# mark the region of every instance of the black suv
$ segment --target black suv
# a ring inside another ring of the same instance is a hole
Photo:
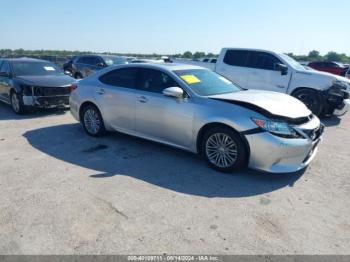
[[[15,113],[19,114],[24,113],[29,107],[53,107],[69,105],[69,98],[71,90],[75,85],[76,80],[69,76],[65,75],[61,69],[53,63],[43,60],[28,58],[13,58],[9,59],[0,59],[0,101],[4,102],[11,105]]]
[[[86,77],[92,73],[101,69],[108,66],[120,64],[127,64],[127,58],[118,56],[106,55],[79,55],[74,57],[62,66],[65,72],[69,72],[74,78],[79,79]]]

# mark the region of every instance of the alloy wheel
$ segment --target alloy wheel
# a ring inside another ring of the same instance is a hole
[[[84,116],[84,124],[86,128],[87,131],[91,134],[95,135],[100,131],[101,127],[101,120],[97,111],[89,107],[89,109],[85,111]]]
[[[237,145],[233,139],[229,135],[222,133],[214,133],[207,139],[206,144],[206,154],[210,162],[216,166],[222,168],[226,168],[232,166],[236,162],[238,155]]]

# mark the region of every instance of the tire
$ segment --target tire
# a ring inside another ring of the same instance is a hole
[[[312,112],[314,114],[318,116],[322,115],[323,107],[323,101],[321,95],[316,91],[311,89],[303,88],[293,92],[292,96],[298,99],[304,103]]]
[[[76,78],[74,79],[82,79],[83,78],[81,74],[80,73],[76,73],[74,77]]]
[[[104,135],[106,131],[105,128],[102,116],[100,112],[96,106],[92,105],[88,105],[83,108],[81,116],[81,121],[84,129],[87,134],[94,137],[98,137]]]
[[[227,173],[228,172],[236,171],[246,166],[248,158],[247,150],[243,142],[241,137],[230,128],[221,126],[217,126],[210,129],[205,133],[201,142],[200,150],[201,154],[209,165],[214,169],[218,171]],[[220,146],[220,144],[225,145],[227,146]]]
[[[21,114],[25,113],[25,107],[23,101],[23,96],[14,91],[12,91],[10,95],[10,98],[11,106],[13,110],[16,114]]]

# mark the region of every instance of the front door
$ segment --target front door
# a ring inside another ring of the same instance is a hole
[[[135,120],[136,130],[140,135],[163,142],[186,148],[191,146],[193,131],[193,121],[194,115],[193,104],[190,98],[185,94],[184,98],[180,99],[166,96],[161,93],[165,88],[179,86],[169,75],[161,71],[152,69],[140,68],[139,81],[139,89],[136,90],[136,118]]]
[[[286,93],[288,88],[289,81],[291,77],[291,70],[288,70],[286,75],[282,75],[281,72],[276,70],[276,64],[284,64],[278,58],[273,55],[269,53],[262,52],[256,51],[250,51],[249,54],[247,63],[248,77],[246,87],[249,89],[256,89],[272,91]]]

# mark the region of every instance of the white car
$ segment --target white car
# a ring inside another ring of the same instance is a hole
[[[350,102],[349,98],[350,92],[350,80],[343,77],[319,71],[307,70],[299,63],[287,55],[265,50],[237,48],[223,48],[215,64],[192,62],[192,64],[199,65],[210,69],[222,75],[244,88],[249,89],[258,89],[279,92],[289,94],[304,102],[313,113],[317,115],[326,114],[343,115],[350,109]]]

